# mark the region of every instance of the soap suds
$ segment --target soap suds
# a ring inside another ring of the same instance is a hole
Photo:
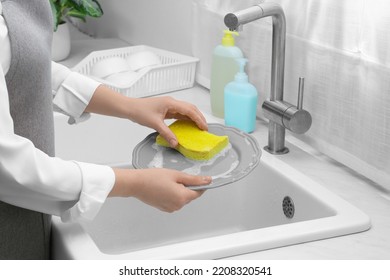
[[[218,158],[225,157],[229,152],[233,148],[230,142],[224,149],[217,154],[211,159],[206,161],[198,161],[185,158],[185,161],[191,164],[191,167],[182,170],[183,172],[194,175],[200,175],[202,168],[206,166],[210,166],[214,164]],[[158,145],[154,143],[151,147],[156,150],[156,154],[154,156],[152,160],[148,165],[148,168],[164,168],[164,161],[163,152],[166,148]],[[223,177],[225,177],[237,167],[239,163],[237,159],[231,165],[229,169],[223,173],[212,177],[213,179]],[[180,161],[176,159],[170,159],[170,163],[177,163]]]
[[[157,151],[154,157],[150,163],[148,164],[148,168],[162,168],[163,166],[163,149],[162,149],[156,145],[158,144],[153,144],[152,147],[154,149]]]
[[[213,181],[214,180],[218,178],[228,178],[231,172],[236,169],[236,168],[239,164],[239,161],[237,160],[235,161],[231,164],[231,165],[230,169],[227,171],[221,174],[214,176],[212,176]]]

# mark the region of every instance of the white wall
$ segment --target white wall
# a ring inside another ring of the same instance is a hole
[[[87,24],[88,32],[100,37],[118,37],[133,45],[139,45],[143,44],[174,51],[184,54],[191,54],[191,48],[192,5],[192,0],[99,0],[104,12],[103,18],[95,19],[88,18]]]

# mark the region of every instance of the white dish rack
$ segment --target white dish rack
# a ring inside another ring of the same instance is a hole
[[[80,73],[91,77],[125,95],[131,97],[145,97],[188,88],[193,87],[195,79],[196,65],[200,59],[144,45],[139,45],[130,47],[118,48],[92,52],[73,68],[73,70]],[[105,59],[113,57],[120,57],[125,59],[129,56],[135,53],[146,50],[150,51],[158,55],[162,63],[158,65],[145,68],[140,70],[140,74],[138,78],[134,80],[132,84],[126,87],[122,87],[105,80],[90,76],[92,67],[99,61]]]

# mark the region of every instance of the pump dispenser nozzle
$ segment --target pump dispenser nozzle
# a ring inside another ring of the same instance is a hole
[[[244,82],[244,83],[248,82],[248,76],[245,72],[245,68],[246,64],[248,61],[248,59],[244,58],[236,58],[236,60],[239,66],[239,70],[235,76],[235,81],[238,82]]]
[[[222,45],[225,46],[233,46],[235,45],[235,41],[234,36],[239,36],[239,33],[235,31],[225,30],[223,30],[224,34],[224,37],[222,39]]]

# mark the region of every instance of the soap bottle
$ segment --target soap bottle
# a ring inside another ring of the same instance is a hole
[[[239,66],[239,70],[235,76],[233,81],[229,83],[225,86],[224,93],[225,119],[225,125],[235,127],[247,133],[253,132],[255,128],[256,118],[256,114],[258,99],[258,93],[256,89],[248,80],[248,76],[245,72],[245,66],[248,60],[245,58],[240,58],[235,60]]]
[[[219,45],[214,49],[212,59],[211,73],[210,88],[210,93],[212,114],[217,117],[224,118],[224,88],[228,82],[232,81],[234,77],[238,70],[238,66],[235,60],[237,58],[242,58],[243,56],[242,50],[235,45],[235,40],[233,35],[237,36],[239,34],[234,31],[224,30],[224,36],[222,39],[221,45]]]

